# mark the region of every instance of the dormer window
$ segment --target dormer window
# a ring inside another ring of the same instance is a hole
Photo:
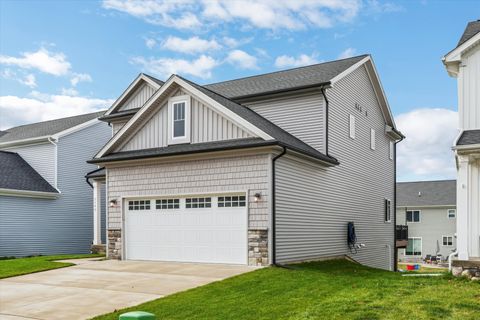
[[[169,100],[168,111],[168,117],[169,121],[168,125],[169,139],[169,144],[190,143],[190,127],[191,123],[190,118],[190,97],[186,95],[182,96],[177,96],[173,97]]]

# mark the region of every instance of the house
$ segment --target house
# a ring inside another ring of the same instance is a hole
[[[108,203],[107,226],[108,258],[264,265],[347,256],[369,266],[394,270],[395,192],[395,143],[403,137],[397,130],[373,62],[369,54],[356,57],[201,86],[178,75],[172,75],[164,82],[141,73],[100,119],[112,125],[114,135],[90,162],[100,165],[106,186]],[[354,222],[356,236],[347,243],[348,222]]]
[[[397,183],[397,223],[408,226],[408,247],[402,250],[401,249],[398,257],[399,261],[420,261],[428,255],[434,256],[441,255],[445,259],[456,249],[456,180],[444,180],[442,181],[427,181],[405,182]]]
[[[458,103],[460,132],[454,144],[453,148],[455,155],[457,170],[457,239],[458,259],[462,261],[469,260],[480,260],[480,20],[469,22],[456,47],[443,57],[443,62],[450,76],[457,78],[458,88]]]
[[[86,163],[111,136],[111,128],[106,124],[96,119],[105,112],[97,112],[88,114],[19,126],[2,131],[0,139],[0,256],[18,256],[81,253],[89,253],[93,235],[92,228],[93,221],[92,206],[93,202],[91,188],[86,182],[84,175],[96,167]]]

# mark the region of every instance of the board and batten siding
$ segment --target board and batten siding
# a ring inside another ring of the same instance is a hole
[[[291,134],[295,136],[321,152],[325,152],[325,103],[321,92],[313,92],[297,94],[290,96],[257,101],[244,104],[259,114]]]
[[[480,45],[473,48],[462,57],[462,65],[458,79],[459,108],[460,128],[468,130],[480,129],[480,108],[478,107],[480,104]]]
[[[214,158],[160,163],[156,164],[142,164],[133,166],[113,167],[108,167],[108,200],[118,200],[122,197],[129,197],[181,195],[189,195],[210,193],[212,194],[248,191],[249,209],[249,228],[268,228],[268,202],[270,198],[268,192],[270,155],[264,154],[230,157]],[[109,207],[108,229],[117,230],[122,228],[121,207]],[[254,198],[255,193],[259,193],[263,196],[261,201],[255,203]]]
[[[131,109],[138,108],[142,107],[149,98],[154,94],[155,90],[153,87],[145,83],[143,83],[138,89],[134,91],[128,99],[122,105],[119,109],[119,111],[129,110]]]
[[[443,255],[444,258],[448,257],[456,248],[456,239],[455,235],[456,231],[456,218],[448,218],[448,209],[455,209],[455,206],[443,207],[417,208],[413,206],[408,208],[408,210],[420,210],[420,222],[407,222],[406,217],[405,208],[397,208],[397,224],[402,225],[408,225],[408,234],[409,238],[414,237],[418,237],[422,238],[422,256],[405,256],[405,249],[399,249],[398,257],[399,261],[417,261],[423,259],[427,254],[434,255],[437,253],[437,246],[440,250],[439,253]],[[450,236],[453,238],[453,242],[452,246],[443,246],[442,239],[443,236]]]
[[[128,121],[116,121],[118,122],[113,122],[111,123],[112,129],[112,136],[116,134]]]
[[[197,143],[244,138],[251,137],[251,134],[220,114],[204,103],[191,95],[191,143]],[[164,103],[140,129],[124,145],[120,147],[119,151],[127,151],[163,147],[168,146],[168,132],[169,128],[168,117],[168,103]]]
[[[58,188],[61,193],[58,199],[46,199],[6,196],[0,196],[0,256],[18,256],[89,253],[93,237],[93,189],[85,182],[85,174],[95,169],[95,165],[87,164],[86,161],[92,158],[111,136],[111,129],[106,123],[100,122],[61,138],[58,141]],[[101,221],[106,221],[104,216]],[[105,240],[104,234],[101,239]],[[101,213],[105,215],[105,210]]]
[[[8,151],[17,153],[37,171],[48,182],[54,187],[56,187],[55,183],[56,173],[56,157],[55,159],[56,146],[49,142],[44,143],[34,144],[31,145],[17,146],[1,149]]]
[[[358,262],[372,267],[393,270],[394,262],[394,222],[384,222],[384,198],[390,199],[393,205],[394,189],[394,163],[389,158],[389,139],[385,134],[385,123],[365,67],[362,66],[335,84],[327,93],[330,104],[329,111],[329,154],[338,159],[340,164],[334,167],[324,167],[296,159],[288,154],[276,161],[276,218],[277,260],[281,263],[344,255],[350,256]],[[355,254],[350,253],[347,244],[347,224],[350,220],[355,224],[358,242],[366,245]],[[349,137],[349,118],[351,114],[356,117],[355,140]],[[370,134],[372,127],[376,133],[376,150],[370,149]],[[354,107],[357,102],[362,108],[362,113]]]

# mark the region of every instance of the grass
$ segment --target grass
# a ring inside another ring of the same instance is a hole
[[[93,318],[97,320],[118,319],[119,314],[134,310],[140,310],[154,313],[158,319],[299,319],[466,319],[479,319],[480,301],[480,284],[461,279],[454,278],[446,274],[439,277],[403,277],[399,274],[366,267],[342,260],[296,264],[293,270],[275,267],[265,268],[201,287],[182,292],[113,313]]]
[[[0,279],[32,273],[37,272],[66,267],[73,265],[72,263],[56,262],[52,260],[74,259],[94,257],[100,257],[103,255],[93,254],[81,254],[79,255],[66,255],[44,256],[38,256],[25,258],[21,258],[0,260]]]

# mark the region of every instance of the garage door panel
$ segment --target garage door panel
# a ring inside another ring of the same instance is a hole
[[[175,209],[157,209],[153,205],[150,210],[126,210],[125,232],[126,252],[126,258],[136,260],[155,260],[189,262],[226,263],[247,264],[247,211],[246,207],[217,208],[216,201],[212,200],[211,208],[185,208],[186,199],[181,199],[180,206]],[[155,199],[150,201],[155,204]],[[216,199],[213,195],[212,199]]]

